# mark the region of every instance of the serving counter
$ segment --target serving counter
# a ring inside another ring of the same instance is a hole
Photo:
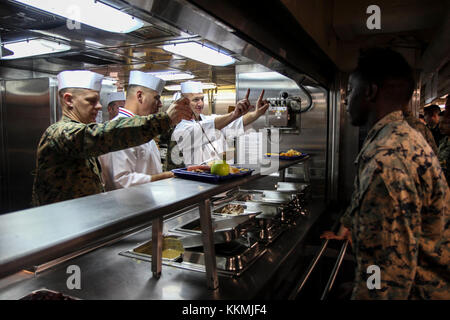
[[[324,210],[324,198],[314,199],[307,205],[310,214],[268,246],[263,255],[239,277],[217,275],[211,224],[210,198],[216,195],[263,177],[261,169],[255,166],[252,175],[218,184],[212,184],[174,178],[134,187],[72,200],[0,216],[0,299],[16,299],[43,287],[83,299],[247,299],[256,296],[290,256],[296,251],[309,230]],[[197,272],[170,266],[162,266],[161,259],[162,234],[176,225],[189,208],[194,211],[200,217],[205,253],[205,272]],[[119,254],[151,238],[160,251],[153,254],[152,267],[148,262],[123,256]],[[81,273],[81,290],[69,290],[67,284],[70,274],[66,273],[69,265],[79,266]],[[266,170],[265,174],[274,173],[301,162],[307,162],[308,158],[292,161],[280,161],[278,167]]]

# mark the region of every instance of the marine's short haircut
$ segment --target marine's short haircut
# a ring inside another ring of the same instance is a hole
[[[433,104],[424,108],[424,114],[432,116],[436,114],[439,114],[441,111],[439,106],[435,104]]]
[[[415,82],[412,68],[401,54],[388,48],[370,48],[361,52],[358,61],[357,67],[353,72],[363,80],[381,87],[385,84],[386,80],[404,80],[404,97],[393,97],[395,98],[399,98],[407,102],[411,97],[414,91],[415,86]]]
[[[136,85],[132,84],[134,85],[129,85],[126,91],[126,98],[130,97],[129,96],[129,95],[134,94],[137,90],[150,91],[156,91],[154,90],[140,85]]]
[[[63,97],[66,92],[69,92],[73,94],[79,94],[79,93],[89,89],[77,88],[65,88],[58,91],[59,101],[62,107],[63,103],[64,105],[63,101]]]
[[[62,99],[65,93],[68,92],[74,93],[76,94],[85,90],[87,89],[79,88],[65,88],[58,91],[58,96],[59,94],[60,99]]]

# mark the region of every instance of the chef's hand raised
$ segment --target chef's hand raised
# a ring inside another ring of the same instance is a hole
[[[263,95],[264,97],[265,90],[262,90],[262,91],[257,101],[255,110],[258,116],[258,117],[262,115],[266,112],[270,105],[268,100],[263,100]]]
[[[247,89],[247,92],[245,98],[237,102],[235,109],[233,112],[233,118],[236,119],[246,114],[251,106],[249,101],[248,98],[250,93],[250,89]]]
[[[168,116],[171,120],[171,124],[174,126],[178,124],[181,120],[190,120],[192,117],[192,110],[190,107],[190,102],[188,98],[184,97],[177,100],[172,103],[167,111]]]

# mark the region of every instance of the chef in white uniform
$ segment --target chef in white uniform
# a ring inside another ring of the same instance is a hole
[[[161,158],[159,150],[154,140],[150,142],[131,148],[110,153],[99,157],[103,170],[102,174],[107,191],[116,189],[123,188],[173,177],[173,172],[162,172]],[[121,117],[146,116],[152,114],[157,113],[162,104],[160,100],[160,95],[164,87],[165,81],[150,74],[138,71],[130,71],[129,84],[124,107],[119,107],[119,113],[114,119]]]
[[[121,92],[111,92],[107,94],[107,99],[106,103],[109,116],[108,120],[111,120],[117,116],[119,109],[119,107],[123,107],[126,99],[125,94],[122,90]]]
[[[171,151],[172,161],[175,161],[180,151],[182,152],[185,166],[194,165],[208,162],[215,159],[222,159],[222,155],[226,148],[226,139],[230,139],[244,134],[244,127],[248,125],[257,119],[266,112],[269,106],[268,101],[263,100],[264,90],[262,92],[257,102],[256,107],[251,106],[248,98],[250,91],[249,89],[244,99],[237,102],[234,112],[223,115],[206,115],[202,114],[204,106],[204,97],[202,83],[194,81],[181,82],[181,93],[174,95],[175,100],[181,96],[189,99],[191,108],[193,112],[192,120],[182,120],[176,127],[171,138],[177,144]],[[254,111],[249,112],[249,108],[254,108]]]

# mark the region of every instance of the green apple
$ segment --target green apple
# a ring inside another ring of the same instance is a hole
[[[228,164],[224,161],[222,160],[218,160],[212,165],[211,169],[211,173],[217,175],[222,176],[226,176],[229,174],[230,168]]]

